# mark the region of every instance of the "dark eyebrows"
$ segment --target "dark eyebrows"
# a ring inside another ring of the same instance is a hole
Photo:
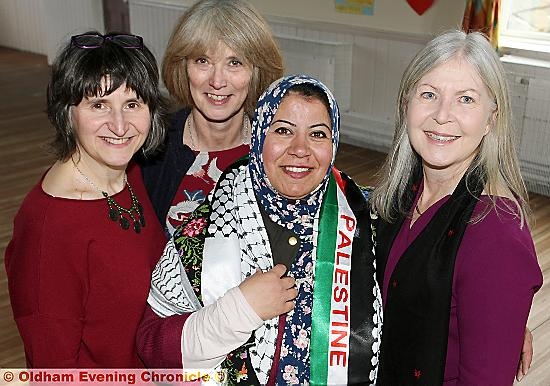
[[[86,96],[82,99],[90,103],[104,103],[106,100],[107,99],[101,96]]]
[[[283,119],[279,119],[275,121],[272,121],[271,125],[275,124],[276,123],[285,123],[291,126],[296,127],[296,124],[293,123],[289,121]]]
[[[289,121],[283,119],[279,119],[275,121],[274,121],[271,123],[272,125],[276,123],[285,123],[293,127],[297,127],[295,126],[297,125]],[[330,128],[327,124],[323,123],[317,123],[310,126],[308,127],[310,128],[314,128],[323,126],[330,130]]]
[[[91,96],[92,97],[85,97],[84,96],[83,101],[85,100],[89,103],[93,104],[94,103],[109,103],[109,102],[108,98]],[[131,97],[129,98],[124,100],[123,104],[127,103],[134,102],[140,103],[144,103],[142,99],[143,98],[135,97]]]
[[[322,126],[326,127],[329,131],[331,130],[329,126],[327,124],[323,123],[319,123],[317,124],[311,125],[310,128],[322,127]]]

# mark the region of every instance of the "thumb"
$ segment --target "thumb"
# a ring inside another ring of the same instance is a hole
[[[286,274],[287,270],[286,266],[283,264],[276,264],[278,265],[274,266],[272,270],[278,277],[282,277]]]

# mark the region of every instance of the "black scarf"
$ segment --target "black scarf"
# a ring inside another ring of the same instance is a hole
[[[427,225],[401,256],[391,276],[384,313],[383,333],[379,371],[379,385],[441,385],[443,381],[447,349],[453,277],[456,256],[463,236],[475,206],[484,188],[485,178],[472,173],[468,179],[464,176],[447,202],[443,204]],[[394,224],[380,220],[377,229],[377,245],[376,253],[378,282],[382,283],[388,256],[394,241],[402,226],[407,215],[401,215]],[[410,182],[404,198],[410,213],[421,176],[421,171]]]

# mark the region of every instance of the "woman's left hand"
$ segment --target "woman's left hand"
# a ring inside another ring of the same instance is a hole
[[[521,381],[528,371],[532,362],[533,356],[533,337],[531,331],[526,327],[522,350],[516,376],[517,382]]]
[[[244,280],[239,286],[240,290],[247,301],[259,317],[263,320],[268,320],[274,317],[288,312],[294,308],[294,300],[297,295],[294,278],[285,275],[287,267],[282,264],[278,264],[269,271],[263,272],[259,270],[251,276]]]

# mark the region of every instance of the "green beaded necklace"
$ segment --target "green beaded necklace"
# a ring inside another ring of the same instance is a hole
[[[130,226],[130,219],[133,223],[133,228],[136,233],[140,233],[142,228],[145,227],[145,219],[143,213],[143,207],[136,196],[130,184],[125,173],[124,178],[123,185],[127,186],[131,197],[132,204],[130,208],[125,208],[119,205],[107,192],[102,190],[83,173],[75,163],[73,163],[75,168],[78,172],[89,184],[106,198],[109,210],[108,211],[108,217],[114,222],[118,222],[123,230],[128,230]]]

